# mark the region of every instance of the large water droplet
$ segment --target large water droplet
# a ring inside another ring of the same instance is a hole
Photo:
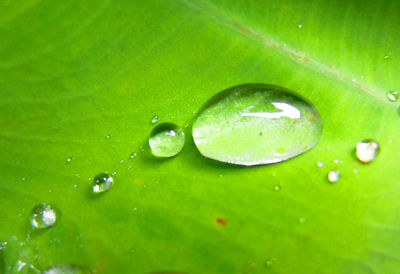
[[[376,141],[372,140],[366,140],[359,142],[356,147],[356,155],[359,160],[364,163],[369,163],[374,160],[377,156],[379,152],[380,148],[379,144]]]
[[[388,91],[386,95],[389,101],[394,102],[398,100],[400,96],[399,92],[397,91]]]
[[[54,209],[49,205],[44,203],[40,203],[32,209],[30,220],[32,227],[37,228],[46,228],[51,226],[55,224],[56,220],[56,214]]]
[[[92,188],[94,193],[101,193],[107,191],[111,188],[113,182],[113,178],[108,174],[106,173],[102,173],[97,175],[96,175],[93,180],[93,186]]]
[[[322,133],[322,121],[318,112],[310,103],[300,96],[285,88],[263,84],[244,84],[227,89],[212,97],[201,109],[193,125],[193,135],[194,141],[201,154],[215,160],[246,166],[275,163],[289,159],[305,152],[317,144]]]
[[[76,266],[65,264],[56,264],[47,269],[48,270],[43,271],[44,274],[78,274],[89,273],[88,271],[84,271],[84,270]]]
[[[160,157],[171,157],[177,155],[182,149],[184,145],[185,141],[184,133],[182,129],[178,126],[172,123],[162,123],[155,127],[152,131],[149,138],[149,145],[153,154],[154,155]]]

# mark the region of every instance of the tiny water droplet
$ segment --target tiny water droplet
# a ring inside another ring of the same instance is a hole
[[[154,115],[151,120],[151,123],[154,124],[158,122],[159,120],[159,119],[158,115]]]
[[[66,161],[68,163],[70,163],[72,160],[72,156],[71,156],[67,158]]]
[[[300,217],[302,218],[299,218],[299,223],[305,223],[306,219],[304,217]]]
[[[122,159],[121,158],[120,163],[123,163],[125,161]]]
[[[272,267],[272,266],[274,263],[276,259],[274,258],[270,258],[265,261],[265,265],[267,268]]]
[[[30,218],[30,222],[33,228],[39,228],[37,229],[46,228],[54,225],[56,221],[56,214],[53,208],[49,205],[44,203],[41,203],[37,205],[32,209]]]
[[[274,186],[273,189],[276,193],[277,192],[281,190],[282,189],[282,185],[280,184],[278,184]]]
[[[380,148],[379,144],[376,141],[368,139],[370,140],[366,140],[359,142],[356,146],[356,155],[359,160],[364,163],[369,163],[374,160],[377,156],[379,152]]]
[[[4,241],[0,243],[0,250],[1,250],[5,249],[7,245],[7,241]]]
[[[302,24],[299,24],[298,27],[301,28],[302,28]]]
[[[162,123],[155,127],[152,131],[149,138],[149,145],[153,154],[154,155],[160,157],[171,157],[177,155],[181,151],[183,147],[185,142],[185,138],[183,130],[178,126],[172,123]]]
[[[389,59],[391,57],[392,53],[391,52],[387,52],[389,53],[385,54],[384,59]]]
[[[359,170],[355,169],[354,168],[353,173],[357,174],[355,173],[358,173],[358,171]]]
[[[203,156],[223,162],[246,166],[275,163],[287,160],[303,153],[315,146],[319,140],[322,132],[322,121],[318,112],[312,105],[299,95],[287,89],[281,87],[263,84],[245,84],[229,88],[212,97],[201,109],[193,124],[192,133],[196,147]]]
[[[93,181],[93,185],[92,189],[94,193],[100,193],[108,191],[111,187],[113,182],[113,178],[108,174],[106,173],[102,173],[95,176]]]
[[[336,170],[333,170],[329,172],[328,175],[328,179],[330,183],[334,183],[338,181],[340,177],[340,172]]]
[[[112,175],[116,175],[118,173],[114,171],[112,174]]]
[[[76,184],[72,186],[75,188],[78,186]]]
[[[336,164],[339,164],[340,160],[339,159],[335,159],[333,162]]]
[[[398,91],[388,91],[386,94],[388,100],[392,102],[394,102],[398,100],[400,96],[400,95]]]
[[[21,177],[21,180],[24,181],[25,181],[25,177]]]
[[[134,152],[130,154],[129,158],[132,159],[136,157],[138,155]]]
[[[318,161],[317,164],[318,167],[323,167],[323,162],[322,161]]]
[[[47,269],[48,270],[43,271],[43,274],[82,274],[87,272],[85,271],[76,266],[65,264],[56,264]]]
[[[106,139],[110,139],[112,135],[110,133],[106,135]]]

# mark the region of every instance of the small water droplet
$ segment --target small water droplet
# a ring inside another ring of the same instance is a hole
[[[282,185],[280,184],[278,184],[274,186],[273,189],[276,193],[277,192],[281,190],[282,189]]]
[[[42,228],[46,228],[54,225],[56,221],[56,214],[53,208],[49,205],[44,203],[40,203],[32,209],[30,218],[30,222],[32,226],[32,227],[41,229]]]
[[[333,162],[336,164],[339,164],[340,160],[339,159],[335,159]]]
[[[162,123],[155,127],[152,131],[149,138],[149,145],[153,154],[154,155],[160,157],[171,157],[177,155],[181,151],[183,147],[185,142],[185,138],[183,130],[178,126],[172,123]]]
[[[397,91],[390,91],[386,93],[387,99],[392,102],[394,102],[398,100],[400,96],[399,92]]]
[[[110,133],[106,135],[106,139],[110,139],[112,135]]]
[[[385,54],[384,59],[389,59],[391,57],[392,53],[391,52],[387,52],[389,53]]]
[[[358,80],[355,78],[354,78],[350,81],[355,82]]]
[[[318,161],[317,164],[318,167],[323,167],[323,162],[322,161]]]
[[[48,270],[43,271],[44,274],[77,274],[86,273],[86,271],[84,271],[78,267],[76,266],[65,264],[56,264],[47,269]]]
[[[265,266],[268,268],[272,267],[272,266],[276,260],[275,258],[270,258],[265,261]]]
[[[125,161],[122,159],[121,158],[120,163],[123,163]]]
[[[7,241],[4,241],[0,243],[0,250],[1,250],[5,249],[7,245]]]
[[[112,174],[112,175],[116,175],[118,173],[114,171]]]
[[[372,140],[366,140],[359,142],[356,146],[356,155],[359,160],[364,163],[369,163],[374,160],[377,156],[379,152],[380,148],[379,144],[376,141]]]
[[[129,157],[131,159],[135,158],[137,155],[135,152],[132,152]]]
[[[340,172],[336,170],[333,170],[329,172],[328,175],[328,181],[332,183],[334,183],[338,181],[340,177]]]
[[[151,123],[154,124],[158,122],[159,120],[159,119],[158,115],[154,115],[151,120]]]
[[[75,188],[78,186],[76,184],[72,186]]]
[[[106,173],[102,173],[95,176],[93,181],[93,185],[92,189],[94,193],[100,193],[108,191],[111,187],[113,182],[113,178],[108,174]]]
[[[355,169],[354,168],[353,173],[357,174],[355,173],[358,173],[358,171],[359,170]]]
[[[306,219],[304,217],[300,217],[302,218],[299,218],[299,223],[305,223]]]
[[[298,27],[301,28],[302,28],[302,24],[299,24]]]
[[[318,112],[312,105],[299,95],[285,88],[263,84],[244,84],[227,89],[212,97],[201,109],[193,124],[192,131],[195,145],[203,156],[219,161],[246,166],[275,163],[287,160],[303,153],[315,146],[319,140],[322,132],[322,121]]]
[[[25,181],[25,177],[21,177],[21,180],[24,181]]]
[[[67,163],[70,163],[72,160],[72,156],[69,156],[66,160]]]

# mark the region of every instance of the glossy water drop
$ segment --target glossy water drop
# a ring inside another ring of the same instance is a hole
[[[328,180],[330,183],[334,183],[338,181],[340,177],[340,172],[335,170],[333,170],[329,172],[328,175]]]
[[[48,270],[43,271],[44,274],[73,274],[90,273],[88,272],[83,270],[76,266],[65,264],[56,264],[47,269]]]
[[[372,140],[366,140],[359,142],[356,146],[356,155],[359,160],[364,163],[369,163],[374,160],[377,156],[379,152],[380,148],[379,144],[376,141]]]
[[[323,162],[319,161],[317,163],[318,168],[319,167],[323,167]]]
[[[151,123],[154,124],[158,122],[159,120],[159,119],[158,115],[154,115],[151,120]]]
[[[386,93],[387,99],[392,102],[394,102],[398,100],[400,96],[399,92],[397,91],[390,91]]]
[[[93,185],[92,189],[94,193],[100,193],[108,191],[111,187],[113,182],[113,178],[108,174],[106,173],[102,173],[97,175],[96,175],[93,180]]]
[[[185,138],[183,130],[178,126],[172,123],[162,123],[155,127],[152,131],[149,138],[149,145],[153,154],[158,157],[171,157],[177,155],[181,151],[183,147],[185,142]]]
[[[106,139],[110,139],[112,135],[109,133],[106,135]]]
[[[202,155],[215,160],[246,166],[275,163],[289,159],[301,154],[315,146],[319,140],[322,132],[322,121],[318,112],[312,105],[303,98],[289,90],[280,87],[263,84],[244,84],[227,89],[214,96],[203,107],[194,121],[192,134],[196,145]]]
[[[54,209],[49,205],[44,203],[40,203],[32,209],[30,220],[32,227],[42,229],[40,228],[45,228],[50,227],[54,225],[56,221],[56,214]]]
[[[391,57],[392,53],[391,52],[387,52],[389,53],[385,54],[384,59],[389,59]]]
[[[268,268],[272,266],[275,261],[275,258],[270,258],[265,261],[265,266]]]
[[[137,155],[137,154],[133,152],[133,153],[130,154],[129,158],[132,159],[136,157]]]
[[[273,189],[276,193],[277,192],[281,190],[282,189],[282,185],[280,184],[276,185],[273,187]]]
[[[66,161],[68,163],[70,163],[72,160],[72,156],[71,156],[67,158]]]

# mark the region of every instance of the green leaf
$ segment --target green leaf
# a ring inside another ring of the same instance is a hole
[[[13,272],[20,259],[42,271],[56,264],[68,264],[103,273],[138,273],[171,271],[193,273],[255,273],[268,271],[274,273],[396,273],[400,267],[400,204],[399,195],[400,125],[397,102],[387,101],[386,92],[400,87],[398,68],[400,64],[400,2],[396,0],[382,1],[340,0],[252,1],[248,0],[116,1],[5,1],[0,2],[0,156],[0,241],[18,241],[11,246],[23,246],[24,252],[8,246],[0,252],[5,273]],[[198,110],[211,97],[222,90],[242,83],[263,83],[282,86],[298,93],[312,103],[320,113],[324,126],[320,142],[310,151],[283,163],[253,167],[240,167],[217,163],[201,156],[192,141],[190,127]],[[184,128],[187,143],[181,153],[171,159],[161,160],[151,155],[147,144],[154,114],[159,116],[159,122],[172,122]],[[39,203],[51,204],[57,212],[57,222],[53,227],[40,231],[30,231],[29,216],[32,208]],[[373,163],[364,165],[354,157],[356,143],[370,137],[381,145],[381,152]],[[116,172],[111,190],[98,196],[91,195],[93,176],[106,171],[110,174]],[[336,184],[328,184],[327,172],[338,169],[342,175]]]

